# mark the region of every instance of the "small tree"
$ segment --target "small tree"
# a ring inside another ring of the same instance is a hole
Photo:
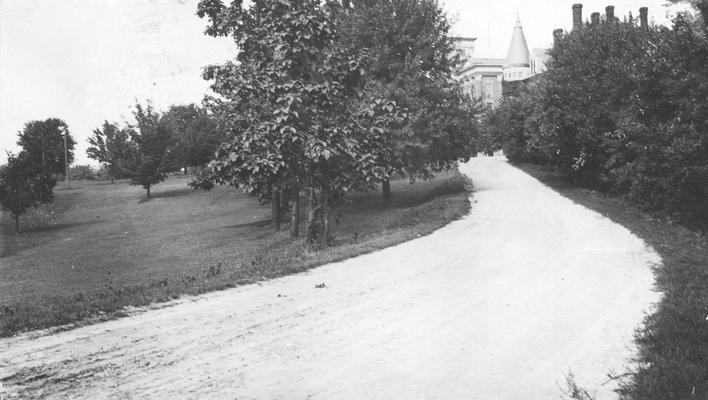
[[[145,107],[137,103],[133,114],[136,120],[135,129],[129,131],[131,142],[128,159],[126,164],[131,176],[131,185],[139,185],[146,189],[148,198],[152,197],[150,191],[152,186],[165,180],[168,167],[167,163],[169,150],[172,140],[171,132],[165,124],[161,123],[159,114],[153,110],[152,106],[148,103]]]
[[[88,157],[102,163],[110,177],[112,182],[116,179],[122,178],[127,176],[126,163],[130,155],[129,154],[131,147],[129,142],[130,138],[128,130],[119,128],[117,124],[104,121],[103,127],[94,129],[92,136],[88,138],[89,147],[87,150]]]
[[[73,138],[67,130],[67,125],[63,120],[56,118],[50,118],[43,121],[32,121],[28,122],[20,133],[17,143],[23,150],[25,154],[23,158],[32,165],[39,166],[45,171],[54,174],[63,174],[65,171],[65,163],[72,164],[74,159],[74,152],[75,142]],[[64,136],[66,134],[67,160],[65,160]]]
[[[26,152],[21,152],[18,156],[8,155],[8,163],[0,168],[0,208],[14,219],[16,233],[20,233],[19,217],[24,214],[30,208],[53,201],[53,189],[57,182],[56,177],[33,163],[31,158]]]

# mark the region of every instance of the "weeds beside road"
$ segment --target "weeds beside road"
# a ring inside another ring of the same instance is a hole
[[[427,234],[468,213],[469,205],[466,181],[458,172],[452,171],[433,180],[410,185],[405,179],[393,181],[394,202],[389,209],[380,207],[380,193],[354,193],[352,204],[335,208],[340,223],[334,231],[338,244],[327,251],[314,253],[305,251],[300,240],[291,241],[284,226],[280,233],[272,233],[269,222],[269,208],[233,189],[219,188],[209,193],[192,191],[185,186],[188,178],[176,176],[155,188],[152,200],[146,200],[141,190],[124,184],[77,182],[71,190],[58,190],[54,204],[35,213],[26,233],[16,236],[9,221],[3,221],[0,272],[0,336],[7,336],[22,331],[66,324],[97,316],[107,318],[121,315],[126,306],[142,306],[175,298],[185,294],[196,294],[254,282],[297,272],[385,247]]]

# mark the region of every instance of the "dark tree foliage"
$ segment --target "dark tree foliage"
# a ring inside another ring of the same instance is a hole
[[[189,105],[179,105],[171,106],[162,116],[162,121],[171,131],[173,138],[173,144],[170,150],[170,156],[169,163],[172,169],[186,168],[191,167],[203,166],[212,159],[216,150],[223,140],[221,133],[217,128],[217,120],[200,107],[191,104]]]
[[[652,26],[642,30],[634,20],[585,26],[581,32],[572,32],[563,36],[550,52],[551,58],[547,72],[535,83],[514,96],[503,99],[501,105],[488,119],[490,130],[497,133],[497,140],[513,161],[529,161],[542,159],[558,165],[568,178],[579,184],[624,194],[633,202],[645,208],[670,215],[696,226],[708,227],[708,185],[708,153],[705,136],[708,128],[708,44],[705,34],[686,16],[679,16],[671,28]]]
[[[538,144],[531,132],[537,132],[537,127],[533,125],[535,121],[533,116],[539,100],[536,96],[538,92],[536,86],[540,82],[534,81],[527,84],[520,84],[515,91],[504,95],[496,108],[485,113],[483,121],[483,137],[485,141],[485,149],[488,153],[502,148],[507,158],[512,162],[523,162],[546,163],[548,159],[542,150],[536,147]]]
[[[16,233],[20,233],[19,217],[25,213],[29,208],[35,208],[44,203],[49,203],[53,201],[53,190],[57,182],[56,177],[49,170],[36,163],[31,156],[23,150],[20,154],[16,156],[9,154],[7,164],[0,166],[0,208],[14,219]]]
[[[92,136],[88,138],[89,146],[87,153],[88,157],[101,163],[112,180],[128,177],[129,173],[126,163],[130,156],[131,148],[129,130],[120,128],[117,124],[111,123],[105,120],[103,126],[94,130]]]
[[[43,121],[33,121],[26,123],[23,129],[19,134],[17,143],[23,150],[28,162],[34,165],[40,166],[43,170],[53,174],[61,175],[65,173],[66,160],[65,159],[64,136],[66,132],[66,141],[68,160],[69,165],[73,163],[75,142],[68,130],[67,125],[63,120],[56,118],[50,118]]]
[[[137,123],[129,132],[131,140],[126,166],[129,171],[132,185],[139,185],[146,189],[148,198],[151,194],[150,191],[152,186],[166,180],[168,169],[169,150],[172,143],[172,137],[171,132],[167,125],[161,121],[160,114],[153,110],[152,106],[148,102],[147,106],[136,104],[133,114]]]
[[[476,111],[468,97],[464,93],[460,82],[453,78],[453,72],[462,65],[449,34],[450,25],[437,0],[391,0],[377,1],[354,0],[345,2],[337,16],[338,26],[342,33],[339,40],[342,46],[352,48],[363,55],[362,66],[366,71],[361,83],[365,88],[383,98],[389,98],[408,110],[411,117],[410,122],[406,127],[393,131],[390,142],[394,150],[393,157],[380,162],[388,169],[390,174],[401,173],[407,174],[411,179],[431,177],[433,172],[449,169],[456,161],[467,158],[476,151],[475,145],[478,134]],[[388,182],[384,182],[384,203],[388,202],[386,191]]]

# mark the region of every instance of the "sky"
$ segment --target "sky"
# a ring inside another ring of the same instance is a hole
[[[6,151],[17,152],[17,134],[28,121],[57,117],[65,120],[77,144],[76,164],[96,163],[86,157],[87,137],[106,120],[121,123],[131,118],[131,107],[138,101],[144,104],[148,99],[160,111],[172,104],[199,103],[208,89],[208,83],[200,77],[203,66],[223,62],[236,56],[236,48],[229,39],[207,37],[203,33],[206,22],[195,15],[197,0],[1,0],[0,5],[0,163],[6,162]],[[477,37],[477,57],[505,57],[518,12],[530,49],[551,46],[553,29],[560,28],[569,30],[572,25],[572,1],[558,0],[535,1],[511,0],[439,0],[453,22],[453,36]],[[586,20],[594,10],[603,13],[606,5],[615,4],[617,17],[631,12],[636,16],[640,6],[648,6],[650,19],[657,23],[666,23],[667,15],[663,0],[592,1],[584,1],[583,16]]]

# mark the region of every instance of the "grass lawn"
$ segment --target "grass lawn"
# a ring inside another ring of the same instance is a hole
[[[552,187],[563,195],[580,204],[596,211],[629,229],[648,243],[662,256],[664,265],[655,270],[657,286],[663,297],[654,314],[647,317],[644,325],[637,334],[637,342],[640,348],[639,365],[630,382],[623,385],[621,398],[635,400],[708,399],[708,237],[663,218],[651,216],[636,210],[618,197],[567,185],[552,168],[524,164],[519,166],[526,172]]]
[[[153,198],[148,200],[143,189],[123,182],[74,182],[70,190],[57,186],[55,202],[21,218],[22,235],[15,235],[13,222],[4,216],[0,222],[0,334],[6,336],[22,331],[66,324],[98,316],[109,318],[121,314],[124,306],[139,306],[192,294],[229,287],[293,273],[395,244],[429,233],[466,214],[470,208],[465,180],[456,170],[438,175],[435,180],[411,184],[404,179],[392,181],[393,203],[389,209],[381,208],[381,192],[353,193],[351,204],[338,207],[333,211],[340,223],[333,227],[337,245],[323,252],[303,251],[302,240],[289,239],[287,222],[277,234],[270,228],[270,207],[232,188],[219,187],[210,192],[195,192],[185,186],[191,177],[175,175],[152,189]]]

